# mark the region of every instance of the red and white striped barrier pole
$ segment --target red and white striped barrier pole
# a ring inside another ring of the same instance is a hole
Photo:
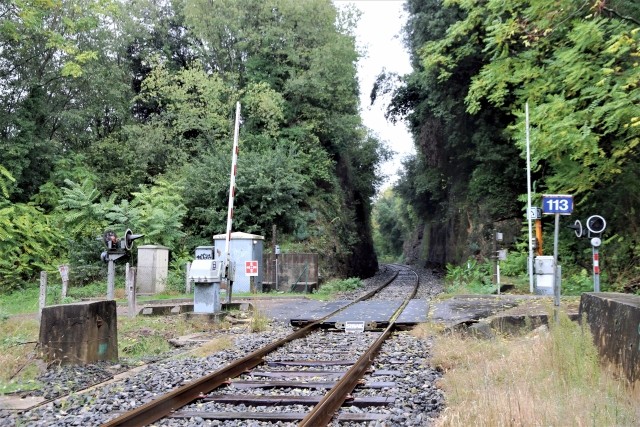
[[[231,272],[230,243],[234,208],[235,186],[237,171],[237,163],[239,148],[239,135],[240,113],[240,102],[237,102],[236,107],[236,113],[232,154],[232,160],[230,178],[228,209],[225,249],[225,258],[228,272]],[[231,293],[232,281],[227,278],[228,286],[228,300],[231,301]]]
[[[600,275],[599,256],[599,251],[597,247],[593,245],[593,270],[594,288],[594,292],[600,292],[600,283],[599,279]]]

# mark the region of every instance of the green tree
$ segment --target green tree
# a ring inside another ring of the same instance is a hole
[[[479,34],[483,34],[482,48],[487,62],[473,78],[466,97],[467,111],[478,114],[486,103],[517,114],[518,118],[513,124],[516,141],[523,147],[524,116],[521,107],[527,100],[531,105],[531,119],[534,134],[533,163],[550,167],[543,180],[549,191],[568,191],[577,195],[594,189],[596,184],[613,180],[627,159],[636,155],[640,132],[633,124],[640,113],[640,90],[635,83],[640,79],[640,69],[635,58],[639,51],[639,37],[633,21],[618,18],[596,3],[579,5],[567,1],[554,14],[545,2],[531,1],[514,8],[492,1],[480,2],[451,2],[467,12],[467,17],[457,23],[444,39],[426,44],[423,55],[425,67],[438,71],[440,80],[447,79],[453,66],[463,58],[462,52],[470,46],[452,47],[452,41],[458,38],[476,41]]]
[[[28,2],[20,0],[13,0],[0,4],[0,101],[4,105],[0,117],[0,153],[3,163],[16,179],[12,189],[12,199],[23,201],[28,200],[48,178],[48,174],[56,158],[64,148],[65,138],[63,129],[70,122],[62,117],[69,111],[83,110],[74,80],[83,76],[86,66],[98,57],[98,52],[92,44],[92,40],[101,24],[112,13],[112,2],[99,0],[78,2],[73,0]]]
[[[392,189],[388,189],[383,192],[374,205],[373,212],[373,222],[374,240],[377,254],[382,258],[393,262],[401,258],[403,254],[403,246],[407,235],[413,231],[414,224],[411,223],[411,218],[415,220],[411,211],[411,207],[395,194]]]
[[[260,87],[261,101],[277,107],[257,111],[279,111],[275,116],[264,116],[257,121],[252,117],[248,119],[246,141],[259,149],[258,156],[270,155],[270,139],[278,145],[288,146],[294,141],[297,153],[304,156],[317,155],[319,161],[306,171],[314,177],[307,192],[333,193],[325,198],[332,201],[325,206],[313,205],[316,211],[331,210],[322,217],[345,218],[332,223],[341,227],[334,239],[317,238],[330,245],[337,241],[339,255],[335,265],[345,266],[344,275],[371,275],[376,267],[370,228],[370,206],[377,182],[374,170],[384,156],[379,141],[370,137],[362,126],[358,113],[358,89],[355,66],[358,56],[353,35],[353,14],[340,14],[328,0],[299,2],[291,0],[274,0],[255,2],[249,0],[210,2],[199,0],[185,4],[184,15],[187,23],[201,40],[199,54],[206,71],[220,74],[222,79],[245,95],[249,109],[254,108],[254,91]],[[276,224],[290,230],[290,223]],[[297,208],[306,211],[304,205]]]
[[[163,245],[178,251],[182,250],[182,240],[185,235],[183,229],[183,220],[187,210],[182,200],[183,185],[179,182],[172,182],[162,178],[157,180],[153,186],[144,186],[137,192],[133,193],[134,198],[131,203],[131,209],[126,209],[129,205],[124,200],[120,205],[128,215],[131,227],[135,232],[144,234],[144,242]]]
[[[517,223],[520,213],[517,198],[525,184],[525,177],[522,171],[523,165],[517,150],[503,132],[510,120],[510,114],[494,109],[487,109],[475,114],[467,112],[464,100],[474,77],[485,61],[477,39],[451,41],[453,47],[464,45],[464,58],[452,65],[448,81],[444,83],[437,72],[425,66],[422,56],[425,47],[442,40],[465,14],[456,4],[446,8],[439,0],[411,0],[406,3],[410,15],[405,29],[407,46],[411,51],[414,72],[402,78],[402,85],[396,88],[387,114],[394,120],[405,118],[414,137],[417,156],[406,161],[404,174],[394,190],[410,206],[419,219],[415,234],[424,234],[427,242],[427,261],[443,265],[450,262],[459,262],[480,251],[489,256],[489,232],[501,222]],[[393,87],[390,76],[381,75],[371,97],[375,101],[380,93],[388,91]]]
[[[624,1],[578,3],[569,1],[551,3],[539,0],[511,3],[489,0],[451,0],[439,5],[426,1],[411,4],[430,4],[448,18],[438,34],[418,40],[414,55],[436,94],[454,88],[464,103],[454,116],[459,122],[464,116],[483,124],[480,132],[506,135],[524,158],[524,104],[528,101],[531,111],[531,135],[535,185],[538,192],[564,192],[574,194],[582,212],[601,212],[609,218],[616,242],[611,259],[625,259],[626,266],[611,264],[612,271],[638,269],[637,250],[629,237],[635,226],[630,227],[628,216],[604,200],[618,199],[631,212],[637,211],[637,198],[629,198],[624,188],[637,175],[639,134],[638,120],[640,116],[638,50],[638,6],[636,2]],[[471,196],[494,186],[499,170],[513,171],[506,162],[494,162],[491,167],[474,168],[469,188]],[[410,78],[407,85],[398,92],[396,112],[404,113],[421,104],[422,88],[411,84],[424,81]],[[495,145],[495,137],[476,147],[501,157],[514,151]],[[512,203],[504,199],[498,203],[499,211],[514,210]],[[472,152],[464,149],[453,157],[462,161]],[[579,251],[580,242],[574,241],[568,253]],[[412,22],[423,22],[423,15],[417,14]],[[512,182],[511,171],[502,182]],[[410,115],[417,117],[418,106]]]

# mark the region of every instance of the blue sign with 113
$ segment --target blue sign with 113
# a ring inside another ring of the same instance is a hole
[[[573,195],[542,195],[542,210],[544,214],[555,214],[568,215],[572,213],[573,209]]]

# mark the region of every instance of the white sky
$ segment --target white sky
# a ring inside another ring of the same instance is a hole
[[[358,66],[358,73],[361,95],[361,114],[364,125],[373,130],[387,145],[395,154],[393,159],[383,165],[382,170],[388,177],[384,186],[392,184],[397,178],[397,172],[401,167],[401,160],[406,154],[415,152],[411,136],[403,122],[393,125],[385,120],[384,113],[390,99],[378,99],[374,105],[370,107],[370,94],[376,77],[384,68],[389,72],[395,72],[401,75],[411,73],[411,68],[409,55],[402,44],[401,35],[401,30],[406,20],[406,14],[403,9],[404,0],[357,0],[353,1],[333,0],[338,7],[348,4],[352,4],[362,11],[356,34],[358,48],[366,52],[365,57],[360,60]]]

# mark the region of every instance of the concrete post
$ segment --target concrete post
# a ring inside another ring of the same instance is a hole
[[[185,290],[186,294],[190,294],[191,292],[191,283],[189,279],[190,271],[191,267],[191,263],[187,261],[186,265],[185,284]]]
[[[135,317],[136,315],[136,267],[130,267],[128,263],[126,265],[126,285],[128,304],[128,317]]]
[[[65,298],[67,296],[68,286],[69,276],[68,278],[69,270],[69,265],[63,264],[58,267],[61,275],[62,285],[61,298]]]
[[[40,276],[40,282],[39,305],[39,310],[38,317],[41,321],[42,311],[45,307],[46,301],[47,276],[47,271],[41,271]]]

